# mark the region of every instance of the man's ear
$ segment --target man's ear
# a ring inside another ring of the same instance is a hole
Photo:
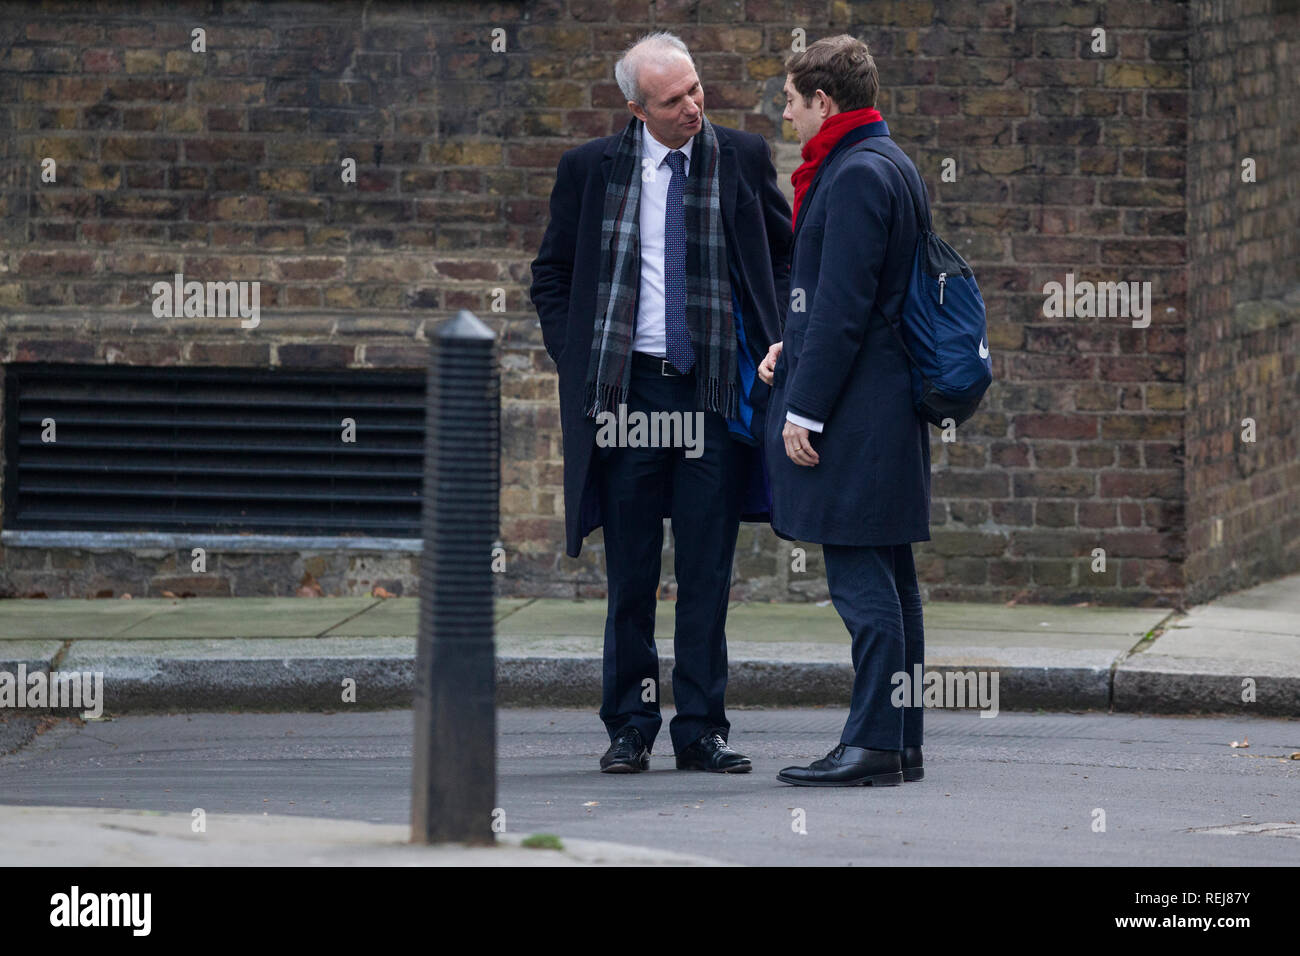
[[[627,105],[630,112],[639,120],[644,123],[647,119],[647,115],[641,106],[632,101],[627,101]]]

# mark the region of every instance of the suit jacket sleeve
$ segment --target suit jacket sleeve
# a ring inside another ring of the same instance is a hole
[[[533,280],[530,290],[530,299],[537,310],[547,353],[557,364],[565,343],[570,294],[575,256],[578,219],[579,195],[571,158],[567,152],[561,158],[550,200],[550,219],[537,256],[531,265]]]
[[[796,368],[788,383],[787,410],[822,423],[828,420],[860,350],[875,302],[881,272],[886,255],[893,211],[893,191],[881,173],[867,164],[854,162],[840,170],[831,186],[816,291]]]

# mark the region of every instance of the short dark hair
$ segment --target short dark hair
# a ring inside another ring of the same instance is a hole
[[[817,40],[804,50],[790,55],[786,60],[785,68],[795,89],[802,96],[806,107],[817,89],[823,90],[843,112],[875,107],[879,86],[877,69],[865,43],[847,34]]]

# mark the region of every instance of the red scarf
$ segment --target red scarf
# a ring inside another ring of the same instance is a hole
[[[862,125],[883,120],[880,112],[872,107],[834,114],[826,119],[818,132],[802,147],[801,154],[804,161],[792,174],[791,180],[795,190],[792,226],[796,223],[801,203],[816,174],[820,164],[847,132]]]

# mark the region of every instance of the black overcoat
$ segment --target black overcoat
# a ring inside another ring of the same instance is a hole
[[[621,133],[585,143],[562,154],[550,202],[550,219],[537,257],[532,263],[530,297],[539,315],[545,348],[557,366],[563,440],[566,553],[576,558],[586,535],[603,523],[594,478],[597,423],[584,415],[583,404],[596,307],[601,229],[606,186]],[[729,263],[732,273],[741,277],[739,296],[747,349],[757,365],[779,335],[781,312],[788,296],[791,237],[791,210],[777,184],[768,143],[762,136],[713,124],[719,147],[719,191]],[[751,451],[742,496],[742,520],[769,521],[767,484],[760,447]],[[769,387],[756,379],[748,397],[754,409],[753,436],[761,441]],[[697,176],[705,164],[691,161],[688,176]],[[700,134],[696,136],[692,157],[700,155]]]
[[[929,539],[930,461],[927,424],[912,408],[908,359],[885,318],[898,315],[911,270],[919,231],[918,218],[901,172],[885,157],[853,147],[867,136],[879,136],[896,160],[915,173],[915,167],[890,138],[884,120],[851,129],[824,159],[799,211],[791,269],[791,303],[785,314],[782,353],[777,363],[766,418],[766,453],[772,493],[772,525],[777,534],[790,540],[857,546],[895,545]],[[824,432],[810,436],[821,462],[813,467],[798,466],[788,458],[781,435],[787,411],[824,423]],[[922,180],[916,176],[922,202],[929,203]]]

